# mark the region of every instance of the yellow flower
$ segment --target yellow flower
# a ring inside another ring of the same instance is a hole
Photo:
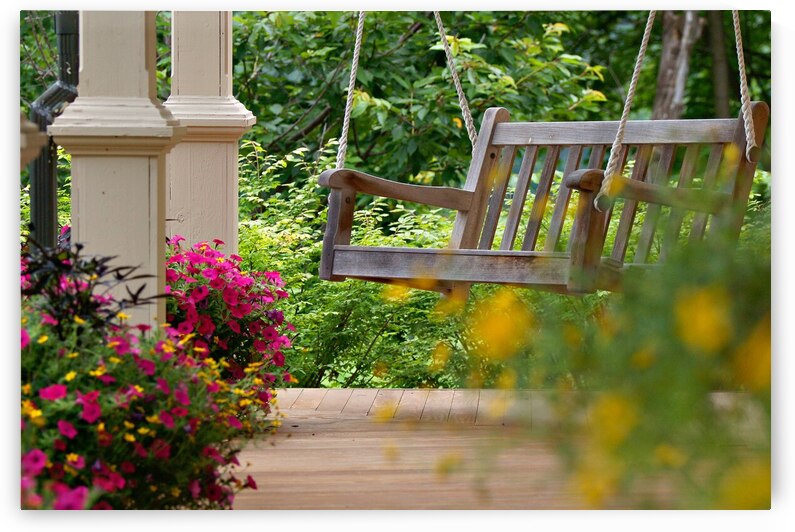
[[[86,323],[86,321],[80,317],[78,316],[74,316],[74,320],[76,324],[82,325]]]
[[[657,446],[654,451],[655,462],[663,466],[677,469],[683,466],[687,459],[684,453],[676,447],[666,443],[664,443]]]
[[[80,354],[76,352],[72,352],[67,355],[67,358],[73,359],[77,357]]]
[[[137,392],[142,393],[143,393],[144,389],[139,385],[133,385],[133,387]]]
[[[179,497],[179,496],[181,493],[180,489],[176,487],[173,487],[171,490],[171,495],[174,497]]]
[[[155,424],[160,422],[159,416],[156,414],[154,414],[150,416],[146,416],[146,421],[150,423]]]
[[[75,453],[70,453],[66,455],[66,458],[68,462],[77,462],[80,456]]]
[[[430,368],[433,371],[438,371],[444,368],[451,354],[452,350],[446,342],[438,342],[432,354],[432,362]]]
[[[485,299],[478,305],[469,321],[467,335],[468,342],[474,346],[474,354],[488,360],[505,360],[517,354],[525,346],[525,334],[532,326],[534,319],[526,304],[518,298],[512,289],[501,289],[491,297]]]
[[[399,285],[387,285],[382,292],[382,297],[386,300],[392,302],[400,302],[404,301],[408,298],[409,294],[409,288],[405,286]]]
[[[240,407],[245,407],[253,403],[253,401],[249,399],[241,399],[238,403]]]
[[[133,429],[135,425],[132,423],[125,420],[123,423],[126,428],[129,429]]]
[[[96,377],[104,375],[106,371],[106,369],[104,365],[99,365],[95,370],[89,371],[89,375]]]
[[[149,488],[151,492],[156,492],[158,489],[157,485],[153,484],[150,484]]]
[[[145,435],[152,431],[150,429],[145,427],[140,427],[142,428],[137,429],[137,432],[142,435]]]
[[[732,364],[735,380],[751,391],[764,391],[770,389],[771,381],[771,318],[769,314],[759,321],[747,338],[737,349],[732,360]]]
[[[42,344],[48,341],[49,337],[46,335],[42,335],[38,338],[37,342],[38,344]]]
[[[605,448],[615,448],[625,440],[637,423],[638,419],[637,408],[627,397],[614,393],[606,393],[598,398],[591,409],[589,418],[591,429],[598,443]]]
[[[456,128],[462,128],[463,124],[461,119],[457,117],[453,117],[452,120]]]
[[[136,440],[135,436],[129,433],[125,433],[124,435],[124,439],[129,442],[135,442]]]
[[[771,509],[771,465],[769,460],[749,459],[731,468],[724,477],[720,485],[717,506],[722,509]]]
[[[78,374],[74,371],[69,371],[64,377],[66,382],[71,382],[77,375]]]
[[[515,388],[518,380],[517,372],[511,368],[505,368],[500,374],[497,380],[497,388],[504,389],[511,389]]]
[[[121,362],[121,359],[117,358],[119,357],[112,356],[108,358],[111,363],[117,364]]]
[[[581,495],[589,506],[595,508],[602,507],[608,499],[616,493],[622,469],[621,465],[616,458],[591,450],[586,455],[583,460],[578,466],[572,478],[575,490]]]
[[[102,422],[100,422],[97,426],[96,430],[99,432],[104,432],[105,430],[105,424]]]
[[[21,390],[23,394],[28,395],[30,394],[31,390],[31,384],[29,383],[25,383],[27,384],[22,385]]]
[[[116,316],[118,319],[122,320],[126,320],[130,318],[131,317],[127,314],[123,312],[118,312]]]
[[[717,286],[694,289],[690,292],[678,294],[675,306],[675,315],[678,334],[686,345],[709,356],[714,354],[726,345],[730,339],[732,328],[730,313],[730,299],[724,288]]]

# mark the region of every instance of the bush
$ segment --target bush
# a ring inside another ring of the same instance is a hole
[[[275,271],[245,273],[240,270],[241,257],[233,254],[227,257],[219,250],[224,243],[215,239],[213,245],[201,242],[182,250],[181,243],[185,239],[178,235],[170,239],[166,273],[169,297],[167,307],[168,332],[174,335],[190,336],[195,349],[204,352],[215,361],[222,362],[224,377],[236,381],[242,378],[251,367],[257,367],[272,383],[277,378],[272,372],[285,365],[283,349],[291,347],[291,340],[284,334],[285,330],[296,331],[293,326],[285,321],[283,312],[275,308],[277,303],[288,296],[279,273]],[[286,380],[290,381],[290,374],[285,374]]]
[[[210,358],[187,337],[149,330],[148,325],[129,326],[123,310],[136,301],[113,299],[102,291],[117,290],[118,284],[133,277],[132,269],[109,268],[107,258],[83,258],[78,245],[74,250],[51,251],[34,248],[22,254],[22,464],[22,507],[27,508],[121,508],[230,508],[237,490],[257,487],[250,478],[243,481],[235,477],[236,456],[244,443],[269,424],[260,419],[271,398],[269,379],[258,363],[247,366],[242,377],[232,384],[221,375],[226,361]]]

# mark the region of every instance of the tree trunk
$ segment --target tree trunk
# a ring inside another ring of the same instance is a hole
[[[694,45],[701,35],[704,22],[698,15],[696,11],[686,11],[682,14],[678,15],[671,11],[663,11],[663,48],[658,72],[657,89],[652,115],[652,119],[676,119],[682,116],[684,109],[684,100],[686,83],[690,64],[690,56]]]
[[[729,106],[730,78],[723,20],[723,11],[707,10],[708,28],[712,61],[712,75],[715,117],[720,118],[726,118],[730,116]]]

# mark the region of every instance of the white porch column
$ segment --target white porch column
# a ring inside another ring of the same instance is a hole
[[[117,256],[116,265],[140,266],[139,273],[154,276],[146,280],[130,283],[133,290],[145,284],[144,295],[163,294],[165,286],[165,154],[185,131],[156,98],[155,55],[155,13],[140,11],[80,11],[80,69],[79,96],[49,128],[50,135],[72,155],[72,241],[84,244],[86,253]],[[156,304],[144,306],[131,312],[131,323],[155,323],[165,321],[165,307],[162,299]]]
[[[237,253],[238,240],[238,140],[255,122],[255,118],[232,94],[232,13],[224,11],[193,12],[175,11],[172,16],[172,76],[171,95],[164,104],[188,129],[182,140],[167,156],[167,235],[180,234],[191,244],[218,238],[225,241],[225,253]]]

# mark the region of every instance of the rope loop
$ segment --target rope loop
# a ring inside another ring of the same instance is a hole
[[[756,142],[753,121],[749,91],[747,82],[741,30],[738,10],[732,10],[733,22],[740,83],[741,109],[744,125],[746,140],[746,158],[751,162],[758,162],[759,150]]]

